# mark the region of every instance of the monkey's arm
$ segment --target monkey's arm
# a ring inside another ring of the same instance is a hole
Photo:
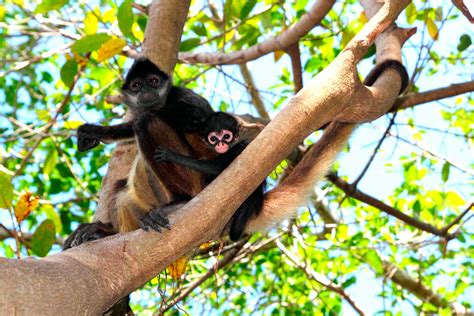
[[[218,175],[226,168],[228,164],[218,162],[217,159],[213,160],[200,160],[182,155],[165,148],[160,147],[155,150],[154,159],[158,162],[170,162],[180,164],[203,173],[214,176]]]
[[[85,124],[79,127],[77,133],[78,141],[78,150],[81,152],[89,150],[97,146],[101,142],[107,143],[109,142],[132,138],[134,137],[134,131],[132,125],[129,121],[125,123],[119,124],[111,126],[103,126],[99,125]]]

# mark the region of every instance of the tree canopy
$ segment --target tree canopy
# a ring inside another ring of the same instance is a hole
[[[472,203],[474,99],[472,27],[469,9],[462,1],[442,2],[417,0],[409,3],[396,21],[398,26],[407,28],[401,56],[410,76],[410,86],[385,115],[374,121],[360,125],[326,178],[317,185],[308,203],[300,209],[297,216],[267,233],[259,233],[234,243],[225,238],[204,244],[163,271],[132,295],[132,306],[136,312],[152,313],[229,314],[403,314],[438,313],[447,315],[472,309],[471,299],[474,295],[472,257],[474,242]],[[0,255],[6,258],[43,257],[58,253],[65,237],[81,223],[91,221],[97,208],[101,186],[114,145],[102,145],[87,153],[78,153],[74,131],[83,123],[110,125],[121,121],[126,111],[117,94],[126,71],[143,47],[150,8],[147,3],[99,1],[88,2],[8,0],[0,6],[0,177]],[[251,115],[265,119],[273,118],[287,105],[289,100],[339,56],[371,18],[358,1],[259,1],[227,0],[222,2],[192,1],[179,48],[178,63],[173,71],[174,84],[188,87],[207,98],[215,110]],[[272,186],[286,176],[324,132],[320,130],[314,132],[268,175]],[[358,67],[363,78],[375,64],[376,45],[371,45]],[[155,43],[145,48],[157,50],[161,47]],[[276,143],[266,147],[269,151],[280,146]]]

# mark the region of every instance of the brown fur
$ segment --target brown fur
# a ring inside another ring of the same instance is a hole
[[[154,209],[182,199],[191,199],[204,188],[204,180],[202,174],[189,168],[172,163],[156,163],[153,158],[154,150],[159,146],[171,149],[183,155],[190,156],[205,156],[208,149],[201,146],[196,146],[196,152],[189,142],[196,144],[196,138],[190,135],[181,136],[172,128],[156,117],[151,117],[146,125],[146,131],[141,131],[139,146],[139,153],[134,162],[125,188],[117,190],[113,210],[112,223],[118,232],[128,232],[138,228],[138,218]]]

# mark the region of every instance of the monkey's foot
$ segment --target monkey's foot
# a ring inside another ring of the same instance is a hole
[[[171,229],[170,224],[168,218],[164,215],[162,214],[162,210],[159,208],[151,211],[140,219],[139,221],[139,225],[143,230],[148,231],[151,229],[155,230],[157,232],[161,232],[162,228]]]
[[[76,230],[71,233],[65,241],[62,249],[64,250],[81,245],[83,243],[104,238],[112,235],[116,234],[111,223],[93,222],[95,223],[84,223],[80,224]]]
[[[174,156],[172,151],[162,147],[158,147],[155,151],[154,156],[155,161],[158,162],[168,162],[172,160]]]

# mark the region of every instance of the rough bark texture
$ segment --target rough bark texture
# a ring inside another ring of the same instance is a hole
[[[98,314],[106,310],[116,301],[131,291],[137,289],[171,263],[198,245],[219,235],[232,213],[290,151],[313,131],[335,118],[348,122],[355,123],[369,120],[384,114],[392,106],[400,87],[399,75],[392,71],[387,71],[370,89],[362,85],[357,77],[355,66],[377,36],[385,30],[410,1],[390,1],[375,15],[381,4],[375,0],[366,0],[363,4],[371,20],[331,65],[305,86],[230,166],[200,194],[171,217],[172,229],[161,234],[139,230],[89,243],[40,260],[28,259],[24,260],[0,259],[0,289],[2,293],[0,303],[5,314]],[[393,34],[387,34],[377,41],[379,58],[399,58],[402,41]],[[173,10],[167,13],[181,12],[185,4],[173,1]],[[156,1],[150,11],[152,17],[159,3],[171,3],[167,1]],[[166,21],[177,23],[176,16]],[[152,18],[149,23],[150,28],[155,26]],[[149,55],[151,59],[159,64],[158,60]],[[387,33],[398,32],[396,28]],[[173,62],[169,55],[166,60]],[[165,51],[161,47],[160,56]]]

